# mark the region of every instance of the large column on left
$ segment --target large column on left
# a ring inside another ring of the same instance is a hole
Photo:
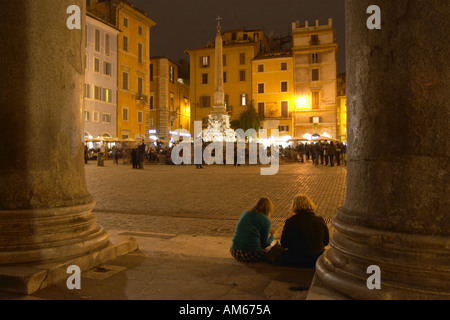
[[[3,2],[0,12],[0,25],[3,43],[0,47],[0,250],[0,266],[73,259],[101,250],[109,245],[109,234],[97,224],[96,218],[91,211],[95,204],[86,187],[83,154],[83,130],[82,125],[85,46],[84,41],[85,11],[85,0],[15,0]],[[71,14],[67,14],[67,7],[77,5],[81,10],[81,29],[68,30],[67,21]]]

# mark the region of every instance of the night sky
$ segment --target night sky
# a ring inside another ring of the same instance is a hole
[[[146,11],[149,17],[158,24],[151,31],[151,56],[167,56],[176,61],[183,59],[188,60],[189,56],[183,52],[187,49],[205,47],[208,41],[214,41],[216,29],[216,18],[220,15],[223,19],[221,23],[223,31],[244,28],[250,29],[263,29],[267,35],[272,31],[275,37],[286,36],[290,31],[292,22],[299,20],[303,24],[305,20],[309,20],[311,24],[315,24],[315,20],[319,18],[320,24],[326,24],[329,18],[333,18],[333,24],[337,31],[337,41],[339,46],[338,59],[338,73],[345,72],[345,0],[224,0],[220,1],[214,0],[132,0],[135,6]]]

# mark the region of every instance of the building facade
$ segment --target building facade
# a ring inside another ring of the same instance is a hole
[[[261,53],[270,51],[269,41],[262,30],[247,30],[243,29],[223,32],[223,74],[224,82],[225,102],[228,113],[231,117],[231,121],[239,119],[239,116],[250,106],[252,106],[252,60]],[[205,129],[207,126],[208,117],[212,110],[214,99],[215,46],[214,42],[209,42],[206,47],[186,50],[190,57],[190,87],[192,111],[191,114],[191,129],[194,128],[193,121],[202,121]]]
[[[185,137],[190,130],[191,120],[190,98],[189,93],[189,86],[186,81],[180,78],[179,65],[166,57],[155,57],[151,58],[150,73],[150,104],[149,119],[150,125],[149,134],[163,140],[168,140],[172,139],[177,140],[181,136]]]
[[[294,79],[296,108],[294,117],[295,137],[309,137],[313,135],[328,136],[337,139],[337,65],[336,58],[338,46],[336,42],[336,32],[333,26],[332,19],[329,19],[328,24],[322,26],[317,19],[315,25],[310,26],[307,20],[303,26],[298,22],[294,22],[292,27],[293,33],[293,45],[292,50],[294,58]]]
[[[279,136],[282,140],[292,138],[293,134],[293,113],[295,109],[294,88],[294,77],[293,73],[294,67],[294,61],[291,51],[278,51],[260,55],[252,61],[252,88],[253,104],[259,114],[262,118],[261,129],[266,130],[268,137],[272,136],[272,130],[277,128]]]
[[[84,123],[85,137],[92,138],[106,137],[107,138],[117,138],[117,132],[117,42],[119,31],[112,25],[92,15],[87,14],[85,30],[86,38],[85,63],[84,112]]]
[[[149,97],[150,89],[150,30],[156,23],[149,18],[145,12],[134,7],[129,1],[123,0],[106,0],[102,1],[96,0],[92,0],[88,2],[87,10],[92,13],[108,21],[121,31],[121,33],[118,38],[118,77],[117,112],[117,132],[118,138],[123,139],[131,138],[138,139],[143,139],[147,137],[150,126],[150,120],[148,116],[150,112],[150,101]]]

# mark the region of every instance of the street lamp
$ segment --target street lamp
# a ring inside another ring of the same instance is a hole
[[[296,117],[297,112],[302,111],[308,111],[312,109],[311,99],[309,97],[305,96],[300,96],[295,100],[295,104],[296,108],[294,112],[294,117],[293,121],[294,129],[294,136],[297,136],[296,131]]]
[[[310,98],[309,100],[306,96],[301,96],[296,99],[295,104],[298,111],[303,111],[310,110],[311,108]]]

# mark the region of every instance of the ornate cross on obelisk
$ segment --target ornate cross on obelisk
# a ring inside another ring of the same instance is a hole
[[[217,26],[218,31],[222,30],[221,29],[221,27],[220,23],[222,19],[219,15],[216,19],[218,25]]]

